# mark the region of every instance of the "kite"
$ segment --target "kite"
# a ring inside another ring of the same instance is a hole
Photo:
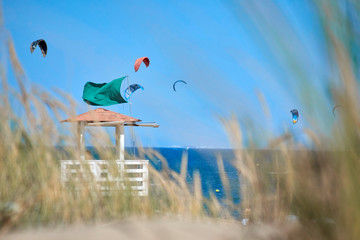
[[[141,57],[141,58],[136,59],[134,66],[135,72],[137,72],[142,62],[144,63],[146,67],[148,67],[150,63],[149,58],[145,57]]]
[[[336,105],[335,107],[334,105],[332,112],[335,117],[335,111],[338,107],[342,108],[342,106],[340,105]]]
[[[175,85],[180,82],[185,83],[183,84],[188,84],[184,81],[182,80],[178,80],[174,82],[173,86],[173,90],[176,91]]]
[[[43,57],[45,57],[47,53],[47,45],[45,41],[46,40],[41,39],[37,40],[31,43],[30,50],[32,54],[33,52],[38,45],[43,55]]]
[[[128,100],[133,93],[139,89],[144,90],[144,89],[141,85],[137,84],[131,84],[125,91],[125,100]]]
[[[294,124],[298,122],[299,114],[297,109],[294,109],[289,112],[292,114],[293,125]]]

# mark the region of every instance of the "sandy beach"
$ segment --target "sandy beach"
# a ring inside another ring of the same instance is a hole
[[[10,240],[19,240],[23,239],[32,240],[61,240],[66,239],[70,240],[81,239],[93,240],[98,239],[105,239],[110,240],[121,239],[125,240],[129,239],[140,239],[157,240],[168,239],[181,240],[204,239],[208,240],[223,239],[254,239],[258,240],[267,239],[287,239],[286,229],[290,230],[292,228],[283,228],[271,226],[259,225],[247,227],[242,226],[239,222],[230,221],[196,220],[160,219],[154,220],[135,220],[121,221],[104,224],[88,225],[80,225],[57,228],[41,228],[34,230],[29,230],[14,232],[5,235],[3,239]]]

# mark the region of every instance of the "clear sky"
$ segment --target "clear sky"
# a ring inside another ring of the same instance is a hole
[[[144,87],[144,91],[138,91],[131,96],[132,116],[147,122],[157,122],[161,128],[135,128],[135,134],[144,146],[174,146],[229,147],[229,141],[219,117],[237,116],[240,124],[246,130],[251,129],[261,145],[268,134],[274,136],[282,134],[284,130],[298,131],[312,123],[319,107],[324,106],[326,114],[331,115],[331,103],[318,101],[314,104],[307,104],[315,97],[326,95],[324,81],[328,76],[325,48],[320,32],[318,21],[307,1],[282,1],[264,4],[259,1],[252,6],[219,0],[175,1],[148,0],[126,1],[88,1],[2,0],[6,28],[11,32],[19,58],[30,81],[49,89],[56,88],[68,93],[79,103],[77,112],[82,113],[92,107],[82,101],[83,86],[88,81],[100,83],[107,82],[128,74],[130,83],[138,83]],[[46,39],[49,54],[43,58],[39,49],[30,55],[30,42],[41,38]],[[147,69],[143,64],[135,74],[133,66],[136,58],[148,56],[151,64]],[[266,118],[258,97],[259,91],[263,94],[270,110],[271,118]],[[129,115],[129,104],[104,107],[107,109]],[[290,111],[293,107],[300,110],[300,120],[298,124],[292,125]],[[188,85],[180,84],[176,93],[172,88],[173,82],[180,79],[186,81]],[[130,135],[128,131],[126,145],[130,145]],[[306,84],[310,84],[304,95]]]

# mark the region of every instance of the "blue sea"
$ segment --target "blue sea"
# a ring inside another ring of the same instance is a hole
[[[221,182],[217,162],[217,156],[221,155],[223,162],[225,171],[229,180],[231,191],[232,199],[234,203],[240,203],[240,188],[238,170],[233,166],[234,158],[233,149],[221,149],[199,148],[193,148],[187,147],[185,148],[151,148],[158,152],[167,160],[169,168],[180,174],[181,162],[183,153],[186,152],[188,157],[187,174],[187,181],[191,186],[194,172],[199,172],[201,179],[201,184],[203,195],[208,198],[210,192],[214,193],[219,199],[223,199],[226,196]],[[145,157],[156,169],[160,170],[162,167],[161,161],[155,157],[145,156]],[[138,155],[137,149],[129,148],[125,148],[128,153],[135,153],[135,156]]]

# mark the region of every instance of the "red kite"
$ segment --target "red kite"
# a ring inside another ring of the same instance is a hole
[[[150,63],[149,58],[145,57],[141,57],[141,58],[136,59],[134,66],[135,72],[137,72],[142,62],[144,62],[145,66],[148,67]]]

